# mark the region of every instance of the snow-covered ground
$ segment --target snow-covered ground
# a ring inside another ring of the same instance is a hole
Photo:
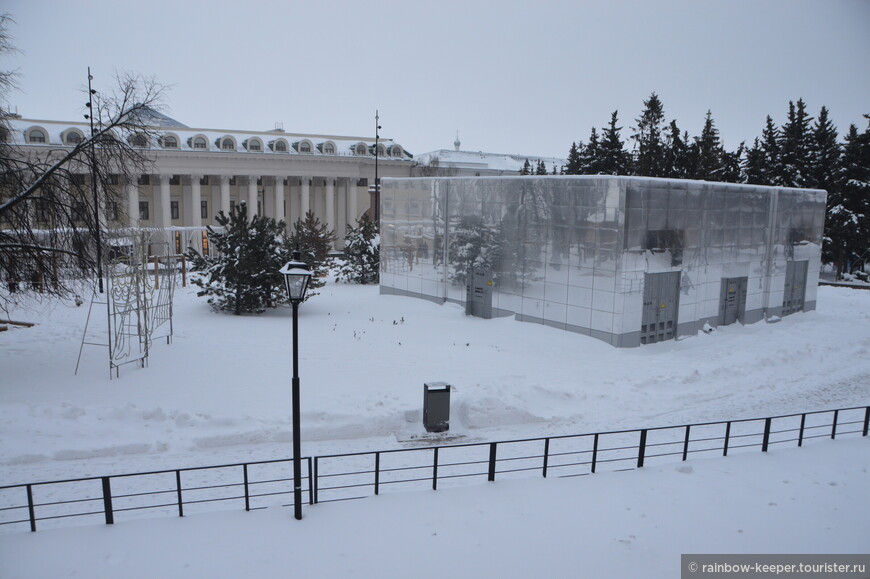
[[[329,284],[300,309],[300,359],[303,454],[312,455],[402,447],[409,438],[421,434],[422,383],[441,380],[452,384],[451,433],[461,440],[482,441],[736,419],[870,404],[870,292],[821,286],[816,311],[789,316],[774,324],[736,325],[677,341],[621,350],[587,337],[510,319],[484,320],[464,316],[460,306],[378,294],[377,288]],[[868,536],[867,517],[851,520],[855,510],[867,513],[868,493],[840,493],[844,488],[867,487],[870,460],[865,440],[826,443],[767,455],[692,461],[693,477],[676,466],[563,481],[504,481],[479,487],[318,506],[310,510],[302,527],[286,524],[287,511],[215,514],[170,521],[136,521],[82,532],[61,530],[0,537],[3,554],[60,549],[72,560],[67,569],[86,570],[106,553],[101,573],[110,574],[116,561],[127,573],[145,559],[133,544],[159,537],[173,562],[191,564],[189,577],[225,567],[203,552],[250,553],[236,558],[265,577],[280,569],[328,569],[324,576],[343,576],[343,569],[376,570],[376,552],[404,550],[386,559],[390,566],[418,576],[488,574],[487,562],[511,576],[540,575],[531,560],[556,576],[580,567],[603,571],[596,576],[627,576],[602,570],[627,552],[626,568],[641,568],[647,560],[659,576],[674,576],[679,552],[801,552],[819,543],[819,551],[856,551],[853,537]],[[0,478],[4,484],[289,457],[290,449],[291,316],[288,308],[244,318],[212,313],[190,287],[176,292],[173,344],[155,344],[148,368],[122,367],[120,379],[109,379],[105,348],[85,346],[80,372],[73,376],[88,305],[35,304],[10,311],[11,319],[37,322],[0,333]],[[809,544],[795,532],[799,518],[825,541]],[[16,555],[0,575],[11,576],[29,563]],[[95,308],[91,326],[105,328],[105,312]],[[289,543],[309,546],[317,555],[302,557]],[[706,543],[692,529],[710,529]],[[100,545],[78,550],[79,539]],[[149,557],[156,575],[166,569]],[[233,542],[240,535],[260,538]]]
[[[0,575],[6,579],[79,577],[100,578],[286,577],[483,578],[589,577],[594,578],[680,578],[680,555],[697,553],[866,553],[870,534],[870,439],[823,441],[808,447],[699,460],[626,472],[608,472],[580,478],[513,480],[456,489],[384,495],[345,503],[328,503],[306,508],[303,521],[294,520],[290,509],[227,512],[126,522],[118,524],[0,535]]]
[[[617,349],[591,338],[508,318],[489,320],[466,317],[460,306],[378,294],[378,288],[330,284],[300,308],[300,359],[303,453],[320,454],[394,447],[422,430],[421,414],[424,382],[445,381],[452,384],[451,432],[475,440],[494,440],[754,417],[868,404],[870,390],[870,292],[828,287],[819,288],[818,310],[790,316],[775,324],[734,325],[690,338],[633,349]],[[188,287],[176,292],[173,344],[155,343],[148,368],[122,367],[120,379],[109,380],[106,348],[86,345],[78,375],[73,375],[88,307],[48,304],[13,311],[10,318],[37,322],[37,326],[0,332],[2,379],[0,403],[0,472],[6,482],[18,482],[233,461],[286,458],[290,451],[291,313],[287,307],[258,316],[217,315]],[[91,327],[105,331],[105,312],[95,307]]]

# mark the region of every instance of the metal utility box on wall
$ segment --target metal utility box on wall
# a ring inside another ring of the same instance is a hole
[[[743,277],[723,278],[720,293],[720,309],[718,323],[720,326],[732,324],[736,322],[744,323],[748,281],[748,277],[744,276]]]
[[[673,339],[676,335],[680,280],[682,274],[678,271],[652,274],[645,275],[642,321],[640,340],[641,344],[650,344]]]
[[[424,383],[423,425],[427,432],[443,432],[449,430],[450,396],[451,386],[444,382]]]
[[[469,267],[466,282],[466,315],[470,315],[487,319],[492,319],[492,299],[493,287],[492,274],[490,270],[478,267]]]

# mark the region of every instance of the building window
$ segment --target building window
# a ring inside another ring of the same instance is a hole
[[[169,181],[170,185],[180,185],[180,176],[178,175],[171,175]]]
[[[311,153],[311,144],[308,142],[301,142],[299,145],[299,152],[302,153]]]
[[[287,152],[287,144],[283,141],[277,141],[274,145],[275,151],[280,152]]]
[[[261,142],[257,139],[252,138],[245,142],[246,149],[250,151],[254,151],[258,152],[262,150],[262,146]]]
[[[148,141],[146,136],[142,134],[135,134],[131,139],[131,146],[139,148],[144,148],[148,146]]]
[[[221,142],[221,148],[224,150],[234,150],[235,146],[233,142],[230,138],[224,138]]]
[[[391,155],[394,157],[399,157],[399,158],[403,157],[403,151],[401,147],[399,146],[393,146],[391,150]]]
[[[118,221],[118,203],[113,201],[108,203],[106,208],[107,214],[108,219],[112,221]]]
[[[163,148],[172,149],[178,148],[178,143],[177,139],[173,136],[162,136],[161,143]]]
[[[203,176],[200,180],[200,185],[209,185],[209,176],[205,175],[207,176]]]
[[[139,185],[150,185],[150,175],[146,174],[144,174],[139,177],[138,182]]]
[[[230,213],[234,212],[236,204],[235,200],[230,200]]]
[[[84,203],[80,201],[75,201],[72,205],[72,220],[78,222],[84,221],[86,214],[86,207]]]
[[[209,255],[209,242],[207,232],[203,231],[201,234],[202,244],[202,254],[205,256]]]
[[[378,144],[377,149],[377,155],[380,157],[385,156],[385,148],[382,144]]]
[[[335,146],[331,143],[327,143],[323,145],[323,153],[326,154],[335,154]]]
[[[362,143],[359,143],[355,148],[355,154],[358,155],[365,155],[367,154],[367,150],[366,146]]]
[[[193,141],[193,148],[196,149],[207,149],[207,141],[202,137],[196,137]]]
[[[149,208],[149,201],[139,201],[139,219],[146,221],[150,219]]]
[[[107,183],[110,185],[118,185],[120,180],[119,175],[117,174],[109,174],[107,177]]]
[[[81,143],[83,139],[82,134],[76,131],[72,130],[66,134],[65,139],[66,144],[73,146],[77,145]]]
[[[235,176],[231,176],[229,180],[229,185],[231,186],[235,186],[237,183],[236,177]]]
[[[29,133],[28,141],[31,143],[46,143],[46,134],[42,130],[38,129],[32,129]]]
[[[172,220],[176,220],[179,219],[179,202],[177,201],[171,201],[170,203],[171,217]]]
[[[49,220],[49,211],[48,213],[49,205],[47,200],[41,199],[37,200],[36,207],[36,217],[38,222],[43,223],[47,223]]]
[[[71,183],[77,186],[83,186],[85,183],[85,175],[83,174],[72,174],[71,177]]]
[[[207,200],[201,200],[201,218],[206,219],[208,218],[208,204]]]

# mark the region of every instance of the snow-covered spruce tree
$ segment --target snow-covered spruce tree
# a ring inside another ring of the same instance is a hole
[[[347,283],[370,284],[375,284],[379,282],[379,251],[380,239],[376,224],[369,217],[366,213],[357,222],[357,227],[347,226],[344,251],[345,255],[345,262],[339,270],[338,279]]]
[[[870,254],[870,122],[864,131],[859,133],[855,124],[851,125],[845,139],[842,160],[842,185],[829,192],[823,251],[823,261],[836,264],[838,277],[845,273],[852,273],[860,264],[865,262]]]
[[[317,294],[310,290],[324,286],[327,273],[334,264],[334,260],[330,255],[336,240],[335,231],[328,228],[328,224],[322,223],[315,217],[313,212],[309,210],[304,219],[299,219],[294,223],[291,235],[285,238],[284,248],[288,253],[298,248],[302,256],[302,261],[306,263],[313,274],[309,282],[309,288],[305,299]]]
[[[654,91],[644,102],[645,109],[636,120],[637,125],[631,137],[635,142],[637,147],[637,159],[634,174],[639,176],[662,177],[666,175],[665,158],[665,151],[663,136],[666,126],[663,104]]]
[[[622,128],[617,126],[618,120],[618,111],[614,111],[611,116],[611,120],[608,126],[602,130],[601,141],[599,145],[600,165],[598,168],[598,173],[608,175],[629,175],[630,167],[630,156],[624,149],[624,143],[619,135]]]
[[[209,296],[208,302],[215,311],[226,311],[238,315],[245,313],[262,313],[267,308],[275,307],[286,299],[282,276],[278,271],[289,259],[288,254],[283,250],[280,238],[284,230],[284,222],[256,215],[249,221],[246,203],[235,205],[228,217],[222,210],[215,218],[222,229],[206,227],[210,246],[216,250],[216,256],[204,256],[192,249],[188,249],[188,257],[192,262],[192,270],[201,274],[192,278],[192,283],[202,289],[197,292],[197,296]]]

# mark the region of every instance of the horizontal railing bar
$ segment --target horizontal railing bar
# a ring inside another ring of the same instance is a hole
[[[515,472],[521,472],[533,470],[541,470],[541,466],[537,466],[533,467],[529,467],[513,469],[501,470],[497,470],[495,474],[499,474]]]
[[[0,522],[0,526],[5,525],[14,524],[25,523],[29,523],[31,519],[23,519],[25,520],[10,521]]]
[[[113,499],[117,499],[141,496],[156,495],[173,493],[177,493],[177,489],[173,489],[171,490],[153,491],[147,492],[124,494],[113,494],[112,497]],[[103,500],[101,499],[92,499],[95,500]]]
[[[34,503],[33,506],[36,507],[54,506],[87,502],[102,501],[102,497],[98,498],[74,499],[64,501],[60,501],[43,503]]]
[[[112,512],[122,512],[142,510],[160,508],[177,507],[177,503],[165,503],[167,504],[148,505],[132,507],[118,508],[114,508]]]
[[[288,494],[292,494],[294,492],[292,489],[285,491],[278,491],[267,493],[253,494],[249,495],[250,498],[254,498],[272,496],[276,496]],[[307,490],[303,490],[303,494],[307,492]]]

